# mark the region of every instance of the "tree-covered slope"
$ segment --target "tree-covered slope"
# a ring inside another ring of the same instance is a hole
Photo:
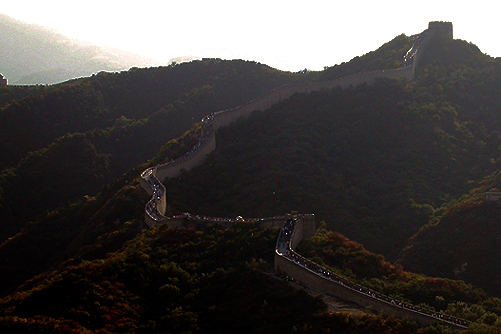
[[[495,168],[497,162],[490,160],[501,140],[497,134],[487,134],[473,124],[461,122],[453,105],[442,99],[432,100],[416,96],[412,88],[396,81],[380,81],[372,86],[297,95],[265,112],[255,114],[249,121],[243,122],[220,132],[216,151],[203,166],[178,178],[167,181],[168,197],[174,212],[188,211],[213,215],[232,216],[240,215],[257,216],[273,215],[292,210],[315,213],[320,219],[325,219],[330,228],[337,230],[362,243],[367,247],[392,257],[397,255],[407,239],[428,221],[430,212],[427,207],[419,204],[440,205],[445,198],[459,195],[467,189],[470,181],[481,177]]]
[[[271,276],[276,230],[262,230],[253,224],[241,223],[227,229],[214,228],[206,231],[176,230],[163,227],[139,233],[121,249],[104,257],[89,261],[71,260],[53,271],[28,280],[14,293],[0,300],[0,327],[4,330],[22,330],[28,332],[50,332],[57,328],[64,332],[71,329],[76,332],[92,331],[123,332],[195,332],[234,331],[256,333],[316,332],[329,329],[334,332],[365,333],[418,333],[449,332],[446,327],[435,325],[422,328],[411,322],[380,316],[365,309],[366,314],[328,313],[323,302],[289,286],[286,281]],[[385,262],[381,257],[366,251],[360,246],[342,236],[320,229],[316,236],[302,248],[317,261],[328,264],[343,273],[356,273],[359,278],[366,279],[374,286],[427,307],[442,310],[475,321],[468,333],[494,333],[499,327],[500,300],[494,298],[486,299],[485,293],[461,282],[429,278],[408,273]],[[371,271],[357,272],[360,262],[375,263],[372,269],[391,277],[391,284],[373,278]],[[343,262],[332,261],[332,252],[342,254]]]
[[[153,156],[166,141],[181,134],[195,122],[208,113],[244,103],[256,97],[264,95],[275,87],[288,83],[319,78],[316,74],[295,74],[278,71],[264,65],[245,61],[224,61],[217,59],[206,60],[159,68],[141,69],[134,68],[123,73],[105,73],[48,87],[8,87],[0,90],[0,168],[5,168],[0,179],[0,202],[2,206],[0,234],[3,238],[12,234],[28,220],[67,202],[99,191],[104,183]],[[362,57],[363,62],[390,63],[385,57],[390,54],[396,54],[406,39],[402,35],[373,54]],[[353,67],[357,59],[338,68]]]
[[[411,48],[413,41],[412,37],[401,34],[390,41],[384,44],[376,50],[370,52],[361,56],[357,56],[348,62],[339,64],[331,67],[325,67],[324,70],[318,73],[319,77],[323,79],[332,79],[341,77],[347,75],[365,71],[387,69],[400,67],[403,65],[402,60],[407,51]]]
[[[1,213],[19,220],[20,225],[9,225],[0,244],[0,327],[2,331],[50,332],[59,331],[146,332],[173,331],[212,332],[216,327],[241,332],[265,332],[432,333],[452,331],[439,325],[422,328],[410,322],[376,315],[358,315],[328,312],[323,303],[271,276],[276,231],[263,231],[251,224],[238,224],[228,229],[212,229],[207,231],[175,230],[165,227],[144,231],[144,205],[149,198],[138,184],[138,174],[147,167],[181,156],[197,142],[198,126],[160,148],[165,141],[180,134],[204,114],[248,101],[283,83],[311,77],[278,72],[263,65],[237,61],[207,60],[165,68],[134,70],[118,74],[104,74],[51,87],[37,88],[36,94],[11,92],[1,104],[4,119],[20,127],[26,120],[28,136],[15,136],[20,132],[5,126],[13,155],[1,175]],[[404,263],[424,272],[432,272],[428,266],[446,264],[451,258],[439,259],[434,263],[420,262],[435,240],[450,246],[443,254],[484,256],[475,268],[497,261],[489,242],[499,243],[494,225],[497,209],[480,200],[482,189],[450,209],[436,209],[467,191],[485,176],[499,169],[500,128],[495,123],[498,76],[485,74],[498,72],[498,62],[479,53],[477,48],[461,41],[435,46],[424,59],[415,82],[380,80],[373,85],[301,94],[218,132],[216,150],[203,165],[167,182],[168,215],[185,211],[220,216],[269,216],[294,210],[316,214],[317,221],[326,220],[315,237],[300,247],[302,253],[342,275],[391,295],[475,321],[469,333],[499,333],[501,302],[467,283],[412,274],[358,245],[396,259],[409,238],[414,235]],[[460,267],[460,277],[493,291],[489,281],[476,278]],[[395,49],[384,49],[390,60],[405,49],[408,38],[398,37]],[[461,248],[444,235],[452,235],[472,247]],[[476,221],[486,225],[480,234],[472,224],[478,216],[489,219]],[[476,269],[473,274],[493,275]],[[481,184],[486,189],[498,184]],[[480,92],[486,94],[473,103]],[[486,79],[472,83],[472,78]]]
[[[484,191],[500,187],[497,178],[498,172],[484,178],[478,179],[473,169],[470,176],[472,184],[460,194],[452,197],[456,200],[445,200],[442,206],[432,211],[432,220],[409,240],[401,258],[403,264],[411,270],[439,276],[460,278],[478,285],[496,295],[500,295],[499,284],[501,270],[499,252],[495,251],[499,247],[501,231],[498,221],[499,211],[497,206],[485,201]],[[458,119],[476,126],[476,134],[486,135],[491,138],[498,135],[501,129],[500,117],[501,113],[499,94],[501,87],[501,65],[499,58],[493,59],[482,53],[475,45],[457,40],[446,43],[434,43],[425,54],[414,85],[419,94],[433,95],[450,102],[455,107]],[[482,156],[481,152],[476,152],[478,160],[489,159],[494,167],[499,165],[499,141],[486,140],[480,144],[490,152],[488,156]],[[482,177],[490,174],[486,172]]]
[[[401,263],[411,270],[428,274],[462,279],[482,287],[497,296],[501,296],[501,288],[499,284],[501,277],[501,254],[498,249],[501,242],[501,225],[499,221],[501,210],[499,203],[487,201],[485,197],[485,192],[494,189],[498,189],[501,184],[499,171],[484,180],[479,187],[472,190],[457,200],[436,211],[434,219],[411,238],[403,253]]]
[[[317,231],[314,237],[302,243],[299,252],[317,262],[334,270],[337,274],[395,298],[402,299],[438,311],[456,315],[468,320],[492,325],[496,323],[496,313],[499,318],[501,302],[499,298],[489,297],[484,291],[462,281],[432,277],[428,277],[403,270],[401,266],[387,262],[383,256],[369,252],[361,245],[336,232],[330,231],[321,226]]]
[[[0,166],[5,168],[0,177],[0,202],[3,209],[0,213],[0,236],[2,240],[37,215],[85,195],[93,195],[112,179],[154,156],[166,141],[180,135],[206,114],[246,102],[251,99],[263,95],[276,86],[295,80],[292,74],[279,71],[258,63],[242,61],[226,61],[211,59],[161,68],[143,69],[133,69],[127,72],[111,74],[104,73],[88,78],[48,87],[14,89],[10,87],[3,89],[5,98],[0,114],[0,148]]]
[[[148,195],[139,185],[139,173],[150,165],[146,163],[135,168],[105,184],[101,191],[93,196],[87,195],[76,200],[68,201],[56,208],[32,218],[24,223],[22,228],[16,233],[12,228],[20,226],[4,226],[12,235],[0,243],[0,267],[3,274],[0,278],[0,294],[4,295],[30,277],[56,267],[63,262],[72,258],[92,259],[103,257],[109,252],[115,251],[121,248],[124,242],[135,236],[144,226],[144,206],[148,199]],[[189,150],[196,143],[198,132],[194,129],[177,139],[173,139],[163,146],[156,158],[164,160],[172,159]],[[150,163],[159,163],[155,160]]]
[[[68,133],[88,131],[113,126],[117,119],[126,118],[137,120],[147,118],[162,108],[171,113],[171,120],[165,124],[165,129],[175,136],[179,135],[202,116],[209,112],[240,104],[267,92],[272,88],[290,81],[291,75],[254,62],[240,61],[225,61],[214,59],[158,68],[142,69],[135,68],[121,73],[101,73],[93,77],[76,80],[35,90],[28,96],[0,104],[0,129],[1,167],[12,166],[28,152],[44,147],[59,137]],[[189,113],[178,110],[170,110],[180,103],[181,110],[185,102],[191,103]],[[4,88],[8,93],[10,88]]]
[[[492,131],[498,131],[501,125],[499,116],[501,112],[500,105],[500,97],[498,93],[501,88],[501,63],[499,58],[492,58],[481,52],[476,45],[460,40],[453,40],[445,42],[432,41],[425,50],[419,64],[414,85],[418,90],[415,94],[432,95],[436,98],[447,100],[456,107],[458,115],[462,120],[470,121],[479,126],[483,126]]]

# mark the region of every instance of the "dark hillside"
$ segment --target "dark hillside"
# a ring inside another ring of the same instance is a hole
[[[453,201],[445,201],[443,207],[435,211],[431,222],[410,239],[403,253],[401,260],[404,265],[411,270],[439,276],[464,279],[484,288],[493,294],[500,295],[499,285],[501,270],[498,248],[499,248],[501,231],[498,223],[499,211],[497,205],[485,201],[483,192],[500,187],[496,173],[480,181],[480,187],[475,187],[473,183],[461,193],[452,197],[460,199]],[[436,43],[427,51],[415,82],[416,94],[447,100],[454,106],[459,119],[475,126],[475,136],[486,136],[491,138],[499,136],[501,129],[501,103],[499,91],[501,90],[501,61],[486,56],[473,44],[458,40],[445,43]],[[487,140],[480,144],[491,153],[483,158],[477,151],[479,161],[488,158],[494,167],[499,165],[499,145],[497,141]],[[469,178],[473,180],[478,179],[473,170]]]
[[[415,84],[418,89],[417,94],[425,94],[449,101],[456,108],[459,118],[485,127],[490,131],[498,131],[501,127],[501,107],[501,97],[499,93],[501,89],[501,62],[484,54],[473,44],[460,40],[454,40],[443,43],[432,43],[431,47],[425,52],[418,68]]]
[[[381,47],[362,56],[358,56],[346,63],[344,63],[330,67],[326,67],[324,71],[318,72],[321,79],[332,79],[359,72],[366,71],[384,69],[397,68],[402,66],[402,58],[411,47],[413,42],[412,38],[403,34],[396,37],[392,40],[382,45]]]
[[[495,295],[501,296],[501,254],[498,249],[501,244],[501,225],[499,221],[501,214],[501,207],[499,203],[486,201],[484,192],[497,187],[501,186],[501,174],[498,172],[482,182],[481,187],[475,189],[436,213],[436,219],[422,229],[409,241],[409,245],[405,248],[401,261],[409,270],[440,276],[462,279],[480,286]]]
[[[443,332],[447,329],[439,325],[422,328],[409,321],[385,317],[375,314],[355,314],[326,312],[326,306],[320,299],[309,296],[304,291],[291,288],[287,282],[268,274],[272,269],[273,250],[277,230],[261,230],[255,224],[241,223],[227,229],[210,229],[206,231],[176,230],[163,227],[139,233],[118,251],[92,261],[71,260],[50,272],[27,281],[8,297],[0,299],[0,328],[33,332],[45,325],[48,332],[53,328],[70,328],[75,331],[142,332],[150,333],[169,330],[208,333],[220,328],[247,333],[276,333],[303,332],[314,333],[327,329],[337,332],[358,333],[424,333]],[[304,246],[316,261],[325,262],[342,272],[355,272],[358,262],[376,263],[374,268],[391,277],[391,284],[384,284],[384,288],[395,294],[437,310],[444,310],[476,322],[470,333],[495,333],[500,305],[499,299],[486,299],[483,292],[461,282],[425,277],[401,271],[342,236],[321,229],[314,239]],[[369,271],[359,275],[381,288],[382,281],[373,278]],[[329,254],[337,251],[344,256],[344,263],[333,263]],[[419,293],[424,286],[430,294]]]
[[[181,134],[208,113],[243,103],[266,93],[274,87],[294,80],[294,75],[278,71],[263,65],[252,62],[211,59],[162,68],[146,69],[133,69],[127,72],[112,74],[103,73],[96,76],[49,87],[31,88],[31,93],[18,99],[13,97],[17,91],[6,87],[6,102],[0,113],[0,148],[0,167],[13,166],[0,174],[0,201],[4,209],[0,213],[0,240],[9,236],[38,215],[86,195],[92,195],[101,190],[103,185],[121,174],[154,156],[165,142]]]
[[[59,137],[68,133],[81,132],[110,127],[120,118],[141,119],[149,117],[160,109],[198,94],[200,90],[209,90],[217,103],[212,106],[206,105],[190,114],[175,111],[175,118],[165,125],[165,131],[171,131],[171,138],[179,135],[204,114],[217,110],[240,104],[267,92],[272,88],[290,81],[291,75],[254,62],[238,61],[225,61],[215,60],[196,61],[173,66],[145,69],[132,69],[126,72],[116,73],[101,73],[95,76],[45,88],[41,91],[36,90],[27,97],[11,101],[0,109],[0,167],[12,166],[28,152],[44,147]],[[178,119],[185,121],[178,125]]]
[[[40,93],[44,90],[44,86],[8,86],[0,89],[0,109],[1,109],[12,102],[27,96],[31,94],[36,94]]]
[[[60,206],[25,222],[20,226],[12,223],[3,225],[5,237],[13,235],[0,243],[0,267],[3,274],[0,278],[0,294],[4,294],[32,276],[50,269],[71,258],[93,259],[97,257],[103,257],[109,252],[117,250],[143,227],[144,213],[144,205],[149,197],[138,184],[138,175],[147,165],[143,164],[105,185],[100,193],[95,196],[87,195],[76,200],[66,202]],[[165,159],[171,159],[190,149],[196,141],[195,131],[191,131],[179,140],[172,140],[162,148],[161,153]],[[7,214],[10,207],[0,202],[0,212]],[[47,192],[50,190],[39,186],[38,190]],[[73,184],[83,181],[76,179]],[[22,197],[22,187],[18,196]],[[48,201],[44,197],[38,201]]]
[[[0,184],[2,191],[3,208],[8,209],[2,213],[2,231],[0,235],[4,236],[16,231],[20,220],[27,219],[45,211],[53,209],[57,204],[62,205],[73,199],[96,192],[96,185],[105,182],[109,167],[109,162],[106,156],[97,152],[95,146],[82,135],[69,135],[60,139],[45,149],[31,153],[19,163],[15,169],[5,170],[1,175]]]
[[[144,228],[144,209],[149,197],[139,185],[139,174],[147,167],[179,157],[196,145],[201,125],[195,123],[207,113],[246,102],[282,84],[302,80],[334,77],[361,70],[396,67],[412,40],[401,35],[373,53],[319,73],[294,74],[281,72],[257,63],[211,59],[162,68],[136,69],[120,73],[106,73],[49,87],[33,87],[31,91],[4,91],[5,100],[0,103],[0,145],[2,168],[0,186],[0,332],[140,332],[227,332],[290,333],[449,333],[453,330],[437,325],[422,328],[412,322],[374,314],[369,307],[364,315],[330,312],[328,306],[272,274],[277,230],[261,230],[255,223],[237,223],[229,228],[190,229]],[[482,193],[500,185],[495,171],[500,170],[501,124],[496,124],[500,63],[480,53],[472,44],[455,41],[433,46],[414,81],[380,80],[370,85],[300,94],[217,132],[217,148],[201,166],[166,182],[169,215],[184,212],[222,216],[271,216],[295,210],[315,214],[320,227],[314,237],[299,246],[300,252],[344,277],[400,299],[475,322],[465,333],[500,333],[501,301],[466,282],[409,273],[407,268],[448,277],[458,268],[456,277],[497,293],[499,254],[498,204],[484,202]],[[401,267],[384,259],[397,259],[406,245]],[[472,193],[452,202],[473,187]]]
[[[392,257],[398,254],[406,239],[427,223],[432,207],[440,205],[444,198],[461,195],[469,186],[469,182],[496,168],[491,159],[501,141],[499,136],[484,134],[473,125],[459,121],[455,109],[447,101],[439,100],[434,103],[415,97],[412,90],[396,81],[381,81],[372,86],[363,86],[352,89],[297,95],[269,111],[257,114],[248,121],[220,131],[217,151],[203,166],[179,178],[167,181],[168,197],[174,212],[188,211],[219,216],[264,216],[278,214],[292,210],[315,213],[319,219],[325,219],[330,228],[337,230],[362,243],[368,248]]]

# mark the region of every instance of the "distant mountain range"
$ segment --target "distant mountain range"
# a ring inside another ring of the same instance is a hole
[[[9,84],[52,84],[83,76],[87,76],[100,71],[116,71],[128,69],[133,66],[142,67],[155,65],[155,61],[134,54],[119,50],[103,48],[73,40],[67,37],[42,27],[25,23],[0,14],[0,72],[9,80]]]

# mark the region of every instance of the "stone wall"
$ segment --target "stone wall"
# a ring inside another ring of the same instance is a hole
[[[180,175],[183,170],[188,171],[195,167],[201,165],[205,160],[208,154],[214,151],[216,147],[215,133],[213,131],[208,137],[206,141],[202,142],[198,148],[191,154],[183,156],[182,159],[177,159],[173,162],[165,164],[159,165],[156,168],[156,175],[159,180],[163,181],[168,178],[174,178]]]
[[[7,79],[2,76],[4,75],[0,74],[0,88],[6,87],[7,85]]]
[[[286,274],[291,277],[296,281],[313,288],[318,292],[336,297],[345,301],[352,302],[363,307],[371,307],[372,309],[381,313],[414,320],[422,324],[429,324],[437,322],[437,320],[420,313],[402,309],[393,304],[378,300],[363,294],[353,289],[335,282],[327,280],[313,272],[293,262],[286,258],[275,253],[275,267],[277,272]]]
[[[412,80],[414,76],[414,66],[406,66],[398,69],[379,70],[356,73],[340,78],[328,81],[314,82],[286,85],[277,88],[273,90],[266,96],[253,100],[246,104],[230,109],[217,112],[212,115],[210,120],[211,125],[207,127],[209,133],[205,133],[204,137],[192,151],[173,161],[150,168],[152,171],[152,177],[158,179],[153,183],[162,183],[165,179],[179,176],[183,170],[188,171],[202,164],[206,159],[208,155],[216,149],[216,139],[215,134],[218,129],[229,125],[240,119],[246,119],[255,111],[263,111],[297,93],[311,92],[326,89],[331,89],[336,87],[345,88],[366,83],[371,84],[377,79],[382,78],[401,79]],[[158,209],[156,213],[146,214],[149,226],[152,224],[151,219],[161,221],[167,219],[164,216],[166,205],[166,194],[164,190],[159,198],[154,198],[151,200],[159,203],[149,203],[149,207]],[[150,195],[154,193],[151,188],[142,177],[141,185]]]
[[[309,215],[296,215],[294,224],[287,227],[288,233],[283,227],[278,237],[275,251],[274,266],[277,273],[285,274],[290,278],[321,293],[330,295],[346,301],[355,303],[363,307],[370,307],[377,312],[415,320],[422,324],[430,324],[438,321],[452,327],[464,329],[469,325],[467,321],[421,308],[386,296],[340,277],[326,269],[296,253],[294,250],[303,238],[309,238],[314,230],[314,217]],[[292,226],[292,235],[290,230]],[[290,224],[289,220],[286,224]]]
[[[414,76],[414,66],[407,66],[396,69],[379,70],[356,73],[340,78],[328,81],[311,82],[298,84],[285,85],[273,90],[266,96],[253,100],[246,104],[233,108],[214,113],[214,127],[209,139],[201,144],[199,148],[189,154],[173,161],[168,163],[156,166],[156,175],[162,183],[166,178],[171,178],[179,176],[182,170],[188,171],[193,168],[202,164],[208,155],[216,149],[215,132],[219,129],[229,125],[240,119],[245,119],[249,117],[253,111],[263,111],[278,103],[283,100],[290,98],[293,94],[316,91],[324,89],[331,89],[336,87],[345,88],[366,83],[371,84],[377,79],[381,78],[400,79],[412,80]]]
[[[430,32],[432,36],[442,39],[448,40],[453,39],[453,27],[452,22],[434,21],[430,22],[429,21],[428,29]]]
[[[186,213],[185,214],[172,217],[167,217],[165,222],[170,228],[181,229],[191,228],[197,230],[204,230],[210,227],[218,226],[216,227],[226,228],[238,223],[256,223],[260,228],[264,230],[272,228],[281,228],[286,220],[290,216],[282,216],[259,218],[242,218],[242,219],[222,217],[213,217],[193,215]],[[315,217],[312,215],[303,215],[309,217]],[[314,230],[314,225],[309,228]],[[314,218],[313,219],[313,225],[314,223]]]
[[[497,202],[501,200],[501,192],[491,191],[487,192],[485,192],[485,200],[489,202]]]
[[[148,228],[152,228],[158,225],[158,220],[154,219],[146,210],[145,213],[144,218],[145,224]]]
[[[419,66],[419,64],[424,53],[425,53],[430,41],[436,38],[442,41],[451,40],[453,39],[453,27],[452,22],[447,22],[436,21],[432,22],[429,22],[428,28],[420,34],[418,38],[420,41],[420,48],[422,52],[418,52],[414,61],[413,66],[415,67]]]
[[[188,171],[197,166],[201,165],[209,154],[215,150],[216,146],[215,132],[219,129],[229,125],[240,119],[249,117],[253,111],[263,111],[283,100],[287,99],[296,93],[310,92],[325,89],[331,89],[336,87],[345,88],[362,84],[370,84],[379,78],[386,78],[412,80],[415,74],[415,70],[422,50],[432,35],[437,34],[452,34],[452,24],[441,22],[430,22],[429,28],[417,36],[413,46],[404,58],[404,66],[396,69],[376,70],[356,73],[332,80],[285,85],[277,88],[264,97],[253,100],[246,104],[233,108],[217,112],[211,115],[210,120],[207,116],[203,118],[211,124],[210,129],[192,151],[173,161],[153,167],[153,172],[149,183],[153,184],[162,183],[165,179],[179,176],[183,170]],[[150,212],[149,217],[154,219],[165,220],[165,192],[160,192],[160,198],[156,195],[158,203],[151,203],[147,207],[157,209],[156,213]],[[141,182],[142,187],[150,194],[154,192],[146,182]]]

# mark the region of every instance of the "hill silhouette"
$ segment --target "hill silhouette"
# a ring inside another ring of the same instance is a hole
[[[486,201],[485,192],[498,187],[500,171],[498,171],[481,182],[480,186],[471,190],[455,201],[446,204],[434,212],[434,217],[431,222],[419,230],[410,240],[402,255],[400,262],[412,271],[423,272],[432,275],[466,280],[484,288],[495,295],[500,296],[501,292],[498,282],[501,277],[501,269],[499,265],[501,258],[496,249],[501,241],[501,228],[498,222],[500,211],[499,203]]]
[[[56,83],[79,77],[87,76],[100,71],[115,71],[124,70],[134,66],[147,66],[155,63],[151,60],[145,59],[139,56],[116,50],[108,50],[95,46],[71,40],[66,37],[42,27],[27,24],[4,15],[0,14],[0,42],[2,46],[0,50],[0,72],[6,76],[10,84],[47,84]]]

